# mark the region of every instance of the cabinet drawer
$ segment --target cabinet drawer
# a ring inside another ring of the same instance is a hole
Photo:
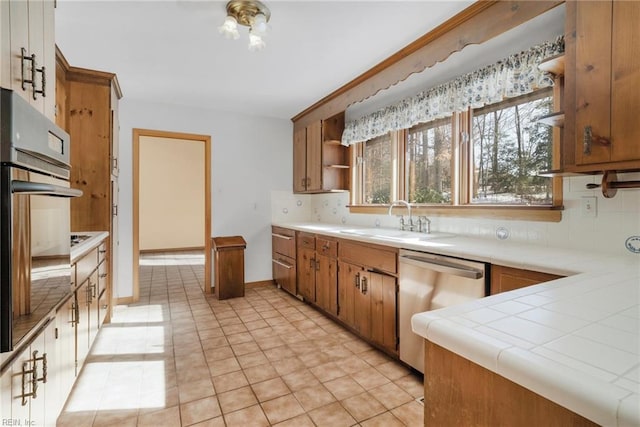
[[[87,253],[86,255],[76,262],[76,285],[82,284],[93,272],[95,270],[98,263],[98,249],[96,248]]]
[[[379,247],[368,245],[354,243],[349,241],[341,240],[338,249],[338,255],[341,261],[347,261],[355,264],[372,268],[376,270],[393,274],[397,274],[397,250],[393,249],[383,249]]]
[[[297,246],[301,248],[306,248],[310,249],[315,250],[315,235],[313,234],[302,232],[298,232],[297,237]]]
[[[106,241],[104,241],[99,245],[98,250],[98,264],[106,259],[107,250],[107,246]]]
[[[107,270],[108,265],[107,262],[103,262],[99,265],[98,270],[98,293],[100,294],[105,290],[107,286],[108,276],[108,268]]]
[[[272,254],[273,278],[276,283],[291,294],[296,295],[296,260],[290,257],[287,257],[279,254],[274,251]]]
[[[272,249],[274,253],[281,254],[285,256],[295,258],[295,231],[293,230],[277,227],[272,227]]]
[[[316,245],[315,247],[317,254],[327,256],[333,258],[337,257],[337,242],[335,241],[317,237],[316,240]]]

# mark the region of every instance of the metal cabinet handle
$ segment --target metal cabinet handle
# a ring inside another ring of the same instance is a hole
[[[360,281],[361,283],[360,273],[356,273],[355,278],[355,287],[359,289],[360,289]]]
[[[291,240],[294,238],[291,236],[289,236],[281,234],[276,233],[272,233],[272,237],[280,238],[286,240]]]
[[[22,369],[22,391],[21,396],[22,400],[21,402],[22,406],[26,406],[28,402],[28,398],[31,397],[37,399],[38,382],[47,383],[47,353],[45,353],[40,357],[38,357],[38,351],[34,350],[32,354],[32,358],[23,362]],[[38,361],[42,361],[42,377],[38,377]],[[30,392],[26,392],[27,384],[30,384],[31,388]],[[27,381],[27,375],[32,377]],[[29,364],[32,367],[29,369]]]
[[[41,94],[43,98],[46,97],[46,74],[45,65],[40,68],[36,68],[35,63],[34,61],[34,74],[32,86],[33,88],[33,100],[37,99],[37,93]],[[35,72],[41,73],[41,89],[38,90],[36,87],[35,80]]]
[[[366,276],[364,277],[362,277],[362,279],[361,290],[362,294],[366,295],[368,287],[367,286],[367,280]]]
[[[75,326],[77,322],[77,318],[76,315],[77,313],[76,308],[77,310],[77,305],[74,300],[74,302],[71,305],[71,321],[68,323],[71,323],[72,327],[76,327]]]
[[[27,50],[23,47],[21,50],[21,84],[22,90],[27,90],[27,84],[33,84],[34,76],[34,72],[35,54],[27,55]],[[32,65],[32,72],[31,79],[26,78],[26,62],[30,61]]]
[[[294,266],[285,263],[279,260],[273,259],[272,258],[272,262],[283,267],[287,269],[292,269],[293,267]]]
[[[591,155],[591,149],[593,144],[597,144],[603,146],[611,146],[611,141],[605,137],[594,135],[591,126],[585,126],[583,133],[583,154],[587,155]]]

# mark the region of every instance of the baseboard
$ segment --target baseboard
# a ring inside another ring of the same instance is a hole
[[[265,280],[261,281],[258,281],[245,283],[245,289],[251,289],[263,287],[268,286],[274,286],[275,282],[272,280]]]
[[[140,250],[140,254],[147,254],[168,253],[178,252],[197,251],[203,251],[206,249],[203,247],[189,247],[187,248],[172,248],[154,249],[150,249]]]

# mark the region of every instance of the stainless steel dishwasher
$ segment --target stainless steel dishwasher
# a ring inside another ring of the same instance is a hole
[[[399,324],[399,355],[400,359],[424,374],[424,338],[412,332],[411,318],[414,314],[445,307],[481,298],[487,295],[489,288],[488,267],[485,263],[426,253],[401,249],[399,255],[399,294],[398,298]]]

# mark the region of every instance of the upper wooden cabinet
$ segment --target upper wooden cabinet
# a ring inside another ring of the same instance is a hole
[[[344,129],[344,112],[328,119],[314,122],[305,127],[294,129],[293,148],[293,188],[295,193],[317,193],[348,189],[349,166],[348,161],[347,148],[340,144],[341,136]]]
[[[590,173],[608,170],[629,170],[640,169],[640,122],[637,117],[640,106],[640,33],[637,24],[640,20],[640,2],[630,1],[589,1],[585,2],[567,2],[567,33],[566,44],[567,66],[565,83],[567,100],[566,112],[565,145],[563,162],[565,171]]]
[[[50,119],[55,122],[55,67],[54,0],[2,0],[0,4],[0,85],[5,88],[12,89]]]

